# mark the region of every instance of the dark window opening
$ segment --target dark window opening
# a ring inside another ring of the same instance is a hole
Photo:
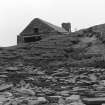
[[[24,43],[33,42],[35,42],[41,40],[41,37],[39,36],[36,36],[32,37],[24,37]]]
[[[38,33],[37,34],[39,33],[39,29],[38,28],[34,28],[34,33]]]

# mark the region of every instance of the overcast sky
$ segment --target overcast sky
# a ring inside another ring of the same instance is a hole
[[[72,26],[72,30],[76,29],[75,28],[79,29],[88,27],[99,24],[105,23],[105,0],[0,0],[0,46],[9,46],[16,45],[17,37],[17,36],[28,24],[32,19],[38,17],[42,19],[52,23],[60,26],[62,22],[71,22]]]

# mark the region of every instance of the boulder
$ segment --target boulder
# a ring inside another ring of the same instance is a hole
[[[66,102],[72,102],[80,100],[80,96],[78,95],[71,95],[71,96],[66,98]]]
[[[35,92],[33,90],[24,88],[20,88],[22,89],[16,89],[17,93],[18,91],[21,95],[25,95],[28,96],[26,95],[30,96],[34,96],[35,94]]]
[[[6,71],[18,71],[20,69],[17,67],[8,67],[7,66]]]
[[[0,92],[9,90],[10,89],[13,87],[13,84],[3,84],[1,85],[0,86]]]

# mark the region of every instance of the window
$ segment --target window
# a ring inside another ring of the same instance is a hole
[[[37,34],[39,33],[39,29],[38,28],[34,28],[34,33],[38,33]]]
[[[29,37],[24,37],[24,43],[33,42],[35,42],[41,40],[41,37],[39,36],[33,36]]]

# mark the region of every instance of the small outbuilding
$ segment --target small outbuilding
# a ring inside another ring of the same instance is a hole
[[[29,24],[17,37],[17,44],[27,43],[31,42],[35,42],[47,37],[54,35],[60,35],[69,34],[71,29],[71,27],[70,23],[63,23],[62,26],[62,27],[57,26],[43,20],[38,18],[36,18],[32,20]],[[67,26],[65,25],[67,24]]]

